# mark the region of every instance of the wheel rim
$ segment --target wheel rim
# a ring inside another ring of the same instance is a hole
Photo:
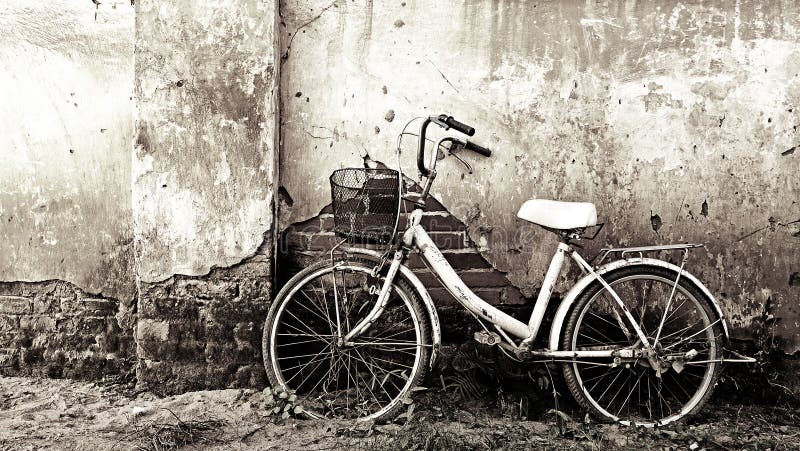
[[[289,292],[276,313],[270,335],[270,364],[279,385],[297,395],[299,403],[311,417],[375,419],[389,411],[402,401],[410,389],[421,362],[423,339],[419,318],[407,293],[393,285],[385,312],[364,334],[355,338],[353,346],[342,346],[336,339],[337,322],[333,296],[338,295],[340,325],[343,336],[364,317],[374,304],[384,279],[372,276],[371,269],[356,265],[346,265],[323,268],[309,275]]]
[[[624,302],[652,344],[662,319],[664,323],[657,346],[659,361],[668,366],[659,378],[651,363],[646,358],[623,360],[616,366],[609,366],[608,360],[573,362],[572,367],[580,389],[590,404],[603,416],[622,423],[649,426],[665,425],[678,420],[693,410],[701,402],[712,384],[717,363],[717,349],[715,323],[698,299],[682,286],[678,285],[668,311],[664,312],[675,280],[653,275],[633,275],[615,280],[609,284]],[[594,295],[583,308],[576,323],[571,342],[572,349],[597,349],[602,345],[641,347],[632,327],[625,322],[633,339],[628,337],[611,308],[614,301],[604,288]],[[674,366],[665,359],[666,355],[677,359]],[[692,349],[698,352],[694,357],[686,358]]]

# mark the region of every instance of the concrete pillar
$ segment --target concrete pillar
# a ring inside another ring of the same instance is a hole
[[[163,392],[263,383],[263,369],[260,363],[260,330],[270,298],[272,268],[273,216],[273,186],[276,152],[276,88],[277,72],[274,25],[277,7],[274,0],[225,0],[213,2],[142,0],[136,2],[135,94],[138,113],[132,179],[136,272],[139,284],[137,340],[138,384]]]

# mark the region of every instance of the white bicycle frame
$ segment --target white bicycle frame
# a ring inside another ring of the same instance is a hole
[[[566,253],[585,271],[601,283],[611,294],[627,321],[623,320],[621,315],[617,314],[617,320],[625,332],[630,327],[647,350],[651,348],[650,342],[633,317],[629,310],[615,292],[571,246],[565,243],[560,243],[548,269],[528,324],[522,322],[501,311],[478,296],[464,283],[423,228],[419,224],[423,210],[417,209],[411,214],[409,227],[404,234],[403,242],[406,247],[418,249],[432,271],[459,303],[479,318],[491,323],[507,343],[514,348],[519,347],[509,335],[530,343],[536,338],[550,300],[554,285],[562,269]],[[368,328],[382,313],[388,301],[388,293],[393,280],[401,266],[403,259],[403,252],[398,250],[395,254],[380,292],[378,300],[370,313],[343,338],[344,342],[348,343]],[[616,349],[576,351],[560,351],[554,348],[533,353],[541,357],[562,358],[635,357],[635,350],[622,348]]]

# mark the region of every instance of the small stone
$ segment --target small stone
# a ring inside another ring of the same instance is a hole
[[[388,92],[388,90],[386,86],[384,85],[382,88],[382,90],[383,94],[387,94]]]
[[[388,122],[392,122],[394,120],[395,116],[395,112],[391,109],[389,110],[388,110],[385,116],[385,120]]]
[[[377,126],[375,126],[374,131],[375,129],[375,134],[379,134],[380,132],[380,128]]]
[[[394,22],[394,26],[397,28],[400,28],[404,26],[405,24],[404,20],[398,19]]]
[[[295,93],[295,97],[299,98],[300,97],[302,96],[302,92],[299,91]]]

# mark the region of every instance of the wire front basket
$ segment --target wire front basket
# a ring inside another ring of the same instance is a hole
[[[330,178],[334,221],[334,230],[338,235],[346,237],[351,241],[384,244],[391,242],[395,233],[399,215],[400,199],[399,172],[391,169],[347,168],[334,171]]]

